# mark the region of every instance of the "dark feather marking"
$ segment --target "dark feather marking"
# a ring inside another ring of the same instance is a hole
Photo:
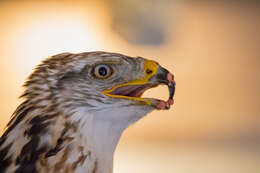
[[[27,161],[31,160],[32,157],[31,156],[36,149],[38,145],[39,141],[39,137],[37,136],[36,136],[32,138],[29,142],[24,145],[20,154],[17,158],[16,161],[16,165],[24,162],[29,162]]]
[[[12,155],[8,157],[6,157],[10,148],[11,148],[12,144],[10,145],[8,145],[4,148],[0,150],[0,172],[3,172],[10,166],[11,162]]]
[[[49,120],[55,117],[56,115],[57,114],[53,114],[51,115],[47,115],[39,116],[41,115],[36,116],[29,121],[30,124],[32,125],[31,128],[27,129],[24,133],[24,135],[32,136],[35,135],[39,135],[46,132],[47,126],[51,123],[50,121],[46,122],[46,120]]]
[[[0,150],[0,161],[4,160],[8,152],[12,145],[11,143],[10,145],[8,145]]]
[[[64,141],[70,142],[70,141],[74,139],[71,137],[66,136],[67,131],[70,129],[73,129],[71,130],[76,131],[76,128],[74,124],[70,123],[65,123],[65,127],[62,131],[60,137],[58,138],[56,146],[48,151],[45,155],[45,158],[50,157],[57,154],[61,149],[63,149],[62,143],[63,145]]]
[[[96,173],[97,171],[97,163],[98,165],[97,160],[95,160],[94,164],[93,173]]]
[[[10,126],[14,120],[16,116],[17,116],[23,111],[26,106],[28,102],[29,101],[26,101],[24,102],[20,105],[19,105],[15,111],[12,116],[12,119],[8,122],[7,126]]]
[[[50,157],[57,154],[63,147],[62,146],[63,141],[64,143],[64,139],[61,137],[60,137],[57,142],[56,146],[48,151],[45,155],[45,158]]]
[[[75,170],[79,164],[82,166],[84,162],[87,157],[87,155],[82,154],[78,159],[78,160],[73,163],[72,166],[72,170]]]
[[[7,137],[3,135],[3,136],[0,137],[0,148],[1,146],[4,142],[5,142],[6,138]]]
[[[10,166],[11,162],[11,156],[5,159],[0,161],[0,172],[2,173]]]
[[[21,95],[18,97],[21,98],[25,97],[29,95],[28,91],[26,91]]]
[[[32,127],[24,132],[25,135],[31,136],[39,134],[42,134],[46,132],[46,127],[52,122],[48,122],[44,123],[36,123],[32,125]]]
[[[22,113],[18,112],[17,113],[16,115],[18,116],[14,116],[8,124],[9,125],[10,125],[6,131],[5,132],[3,136],[7,136],[9,132],[13,130],[17,125],[18,124],[21,122],[28,113],[30,111],[34,109],[35,108],[31,107],[28,108],[24,110],[23,111],[24,107],[23,109],[17,111],[22,111],[20,112]]]
[[[37,161],[39,161],[41,154],[45,153],[47,150],[48,146],[46,145],[42,146],[39,148],[40,139],[39,135],[46,133],[47,129],[47,126],[51,123],[50,121],[46,122],[46,121],[51,119],[55,117],[57,115],[55,114],[51,114],[53,115],[36,116],[29,121],[29,122],[32,126],[23,133],[32,139],[28,142],[28,143],[24,145],[20,154],[16,159],[16,165],[18,165],[19,166],[15,173],[20,173],[24,172],[33,173],[37,173],[36,164]]]
[[[56,172],[58,172],[62,167],[63,165],[64,167],[64,164],[66,161],[68,157],[69,151],[70,150],[68,146],[64,151],[63,155],[60,160],[56,163],[54,167],[55,167],[54,170]]]
[[[12,116],[17,115],[23,111],[24,109],[24,107],[25,109],[29,102],[28,100],[27,100],[25,101],[18,106],[14,112]]]
[[[45,122],[45,121],[53,118],[58,115],[56,114],[49,114],[51,115],[47,115],[39,116],[41,115],[35,116],[35,117],[31,119],[29,123],[33,125],[33,124],[37,124]]]
[[[15,173],[37,173],[36,162],[38,161],[41,154],[47,151],[47,146],[45,146],[38,148],[39,142],[40,141],[39,137],[35,135],[32,138],[28,143],[24,145],[20,154],[17,158],[16,161],[16,165],[18,165],[19,166]]]

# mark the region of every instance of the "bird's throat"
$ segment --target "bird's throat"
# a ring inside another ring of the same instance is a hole
[[[136,111],[136,107],[134,110],[131,106],[128,107],[123,107],[116,109],[106,109],[95,111],[88,111],[83,108],[79,109],[71,118],[71,122],[78,122],[78,130],[82,136],[83,140],[86,146],[88,146],[91,152],[91,157],[94,157],[96,159],[94,161],[97,167],[96,169],[96,173],[113,173],[113,160],[114,152],[121,136],[124,130],[131,124],[135,122],[152,110],[148,107],[144,108],[139,107],[141,111]]]

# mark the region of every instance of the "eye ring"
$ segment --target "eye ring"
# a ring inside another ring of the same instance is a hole
[[[94,74],[96,78],[101,79],[105,79],[111,76],[112,75],[112,71],[111,67],[107,66],[109,65],[104,64],[101,64],[97,65],[94,69]]]

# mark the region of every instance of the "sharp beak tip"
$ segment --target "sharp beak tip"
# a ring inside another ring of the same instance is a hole
[[[169,72],[167,75],[167,80],[168,78],[169,83],[174,83],[174,75]]]
[[[159,67],[159,70],[156,76],[157,82],[159,81],[159,83],[168,85],[169,93],[169,99],[166,101],[161,100],[157,100],[154,104],[154,107],[158,110],[169,110],[170,108],[174,103],[174,99],[173,99],[175,92],[175,86],[176,84],[174,79],[174,75],[167,70],[162,67]]]

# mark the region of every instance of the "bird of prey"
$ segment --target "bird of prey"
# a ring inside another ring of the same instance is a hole
[[[55,55],[43,61],[29,77],[27,82],[24,84],[25,90],[21,97],[23,98],[23,102],[18,106],[0,139],[0,173],[113,173],[113,157],[116,146],[123,131],[131,124],[143,117],[150,112],[156,109],[160,110],[169,109],[173,102],[173,95],[175,87],[174,77],[171,73],[154,61],[139,57],[135,58],[116,53],[100,52],[86,52],[78,54],[64,53]],[[147,90],[161,84],[165,84],[169,86],[170,94],[170,98],[166,101],[153,98],[142,98],[141,95]]]

